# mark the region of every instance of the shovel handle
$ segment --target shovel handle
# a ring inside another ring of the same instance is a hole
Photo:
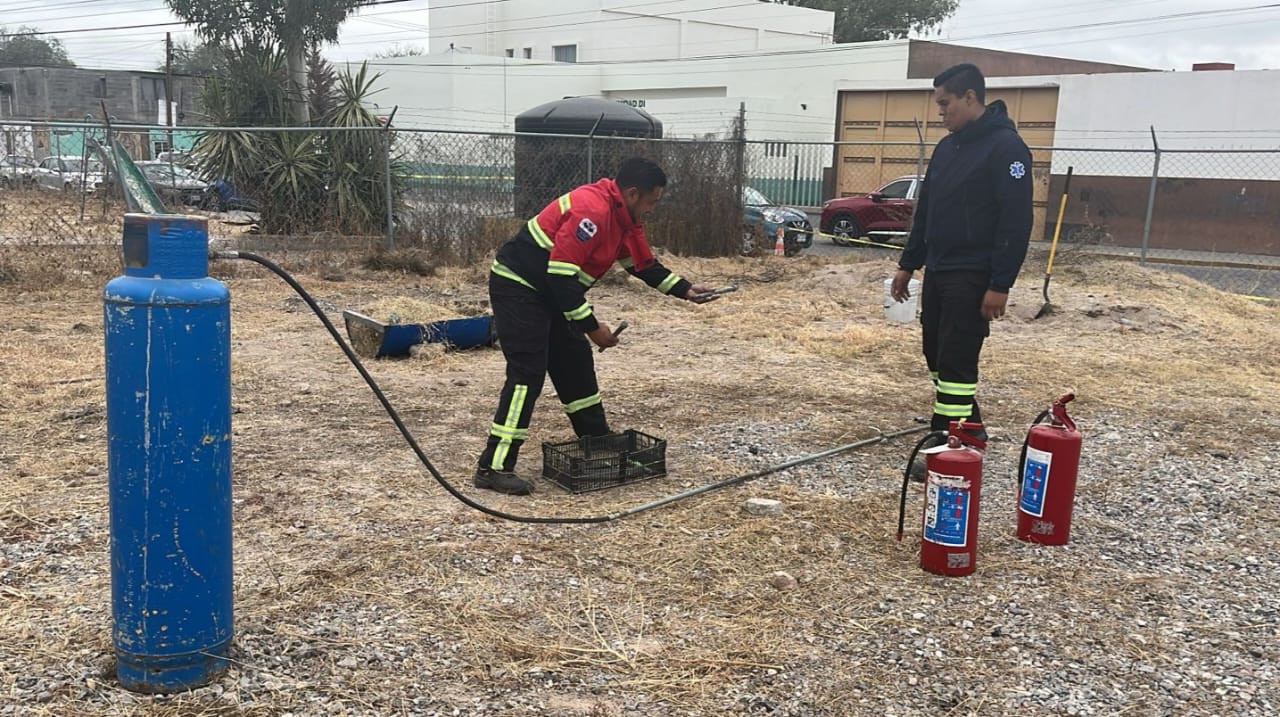
[[[1069,165],[1060,202],[1056,224],[1052,241],[1050,254],[1046,270],[1046,290],[1047,288],[1048,278],[1051,274],[1053,264],[1056,252],[1066,204],[1069,196],[1069,190],[1074,167]]]

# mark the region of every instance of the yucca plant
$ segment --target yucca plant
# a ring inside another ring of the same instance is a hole
[[[365,63],[353,72],[339,72],[332,113],[325,118],[327,126],[338,128],[351,128],[356,131],[334,131],[328,138],[328,154],[331,160],[331,175],[328,194],[338,227],[345,233],[360,234],[378,234],[386,227],[386,173],[391,162],[393,200],[399,196],[404,172],[397,169],[399,163],[388,156],[388,134],[367,129],[381,126],[380,120],[366,107],[367,100],[374,93],[373,86],[380,75],[370,75]]]
[[[337,130],[320,131],[299,130],[274,132],[212,131],[199,138],[194,152],[207,175],[226,178],[259,205],[263,233],[301,234],[328,231],[364,235],[383,233],[386,220],[387,135],[367,129],[345,131]],[[282,53],[270,49],[240,48],[232,54],[232,69],[225,80],[211,80],[206,86],[204,100],[211,120],[222,126],[285,126],[289,119],[288,75]],[[378,76],[370,76],[364,64],[353,73],[339,72],[331,112],[317,123],[336,128],[369,128],[381,126],[377,118],[364,105]],[[393,198],[399,195],[398,171],[393,161]]]

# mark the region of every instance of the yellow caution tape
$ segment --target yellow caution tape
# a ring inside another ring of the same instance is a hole
[[[815,237],[821,237],[870,246],[894,249],[902,251],[905,246],[872,241],[870,240],[830,234],[815,230],[811,233]]]

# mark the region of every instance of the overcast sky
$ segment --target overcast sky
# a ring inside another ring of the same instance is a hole
[[[1271,4],[1252,0],[1039,0],[961,0],[959,11],[929,38],[976,46],[1112,62],[1165,69],[1188,70],[1193,62],[1233,61],[1239,69],[1280,68],[1280,7],[1249,9]],[[180,26],[107,31],[102,28],[175,21],[161,0],[0,0],[0,23],[12,30],[22,24],[48,31],[88,29],[93,31],[58,35],[77,64],[96,68],[153,69],[162,63],[165,31],[174,32],[175,39],[190,38],[192,33]],[[339,45],[326,49],[331,60],[359,60],[393,44],[427,46],[427,0],[414,1],[367,9],[346,23]]]

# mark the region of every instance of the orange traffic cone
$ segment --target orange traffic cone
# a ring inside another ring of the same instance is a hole
[[[778,227],[776,231],[776,239],[774,251],[776,256],[785,256],[785,246],[784,237],[785,233],[784,228]]]

